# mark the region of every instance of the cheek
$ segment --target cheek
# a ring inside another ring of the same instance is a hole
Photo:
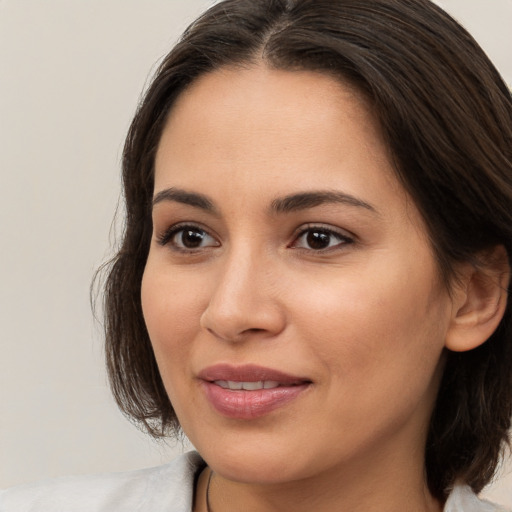
[[[200,287],[193,280],[180,278],[179,272],[169,272],[166,265],[157,265],[149,259],[144,274],[141,287],[141,295],[143,314],[161,377],[168,396],[181,423],[185,427],[182,419],[191,416],[185,412],[190,408],[195,406],[195,396],[188,387],[191,381],[190,361],[194,358],[194,351],[197,347],[193,342],[199,329],[200,308],[199,293]]]
[[[420,424],[426,424],[437,392],[440,361],[444,343],[444,309],[426,299],[430,285],[424,287],[423,279],[417,279],[414,286],[404,280],[383,279],[378,286],[374,279],[345,280],[343,288],[323,288],[323,292],[317,291],[309,296],[310,302],[302,304],[303,311],[302,322],[298,329],[302,334],[302,342],[308,345],[308,358],[321,364],[323,370],[320,374],[326,389],[324,411],[330,411],[329,424],[335,426],[333,434],[342,429],[355,445],[360,436],[374,436],[380,428],[392,432],[420,410]]]
[[[201,287],[192,281],[180,279],[177,272],[170,273],[164,268],[160,268],[149,261],[144,273],[141,288],[141,295],[143,314],[158,365],[166,386],[169,378],[176,370],[184,370],[185,364],[189,359],[193,345],[191,341],[198,332],[202,301],[200,295]]]
[[[296,331],[302,333],[303,342],[309,344],[316,357],[328,368],[333,378],[353,379],[359,381],[363,377],[368,383],[379,376],[391,380],[421,373],[428,379],[434,372],[444,345],[444,339],[449,319],[449,305],[443,290],[433,288],[433,272],[407,271],[406,265],[393,273],[389,264],[374,273],[345,273],[342,279],[329,279],[316,281],[307,294],[295,295],[294,304],[295,312],[291,315],[299,324]]]

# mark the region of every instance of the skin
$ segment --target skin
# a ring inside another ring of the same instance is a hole
[[[430,496],[424,479],[424,448],[427,427],[442,372],[443,352],[457,306],[442,284],[421,216],[396,178],[376,122],[363,98],[352,88],[320,73],[269,70],[263,64],[243,69],[223,69],[201,77],[180,96],[167,122],[156,156],[155,175],[154,235],[142,283],[143,311],[163,381],[183,429],[214,472],[210,492],[212,512],[293,510],[298,511],[440,511],[443,506]],[[212,408],[197,377],[200,370],[217,363],[242,364],[251,363],[306,377],[312,382],[294,401],[253,421],[227,418]],[[330,201],[282,212],[271,208],[277,198],[316,191],[348,194],[357,201],[346,202]],[[214,210],[183,202],[165,191],[172,189],[207,196]],[[182,231],[169,236],[168,229],[184,223],[203,239],[197,247],[186,249]],[[199,480],[194,511],[205,510],[205,472]],[[328,247],[322,250],[309,244],[319,229]]]

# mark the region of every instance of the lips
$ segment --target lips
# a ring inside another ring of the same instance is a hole
[[[267,414],[292,402],[311,385],[311,379],[290,375],[280,371],[253,365],[236,366],[226,365],[216,365],[204,369],[198,375],[208,400],[215,410],[225,416],[237,419],[253,419]]]

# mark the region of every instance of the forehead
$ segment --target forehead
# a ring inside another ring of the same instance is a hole
[[[310,71],[290,71],[270,69],[261,65],[250,68],[223,68],[199,77],[177,99],[171,111],[160,141],[157,162],[169,151],[171,139],[175,150],[196,149],[200,143],[214,144],[220,142],[217,152],[224,150],[232,159],[244,145],[260,141],[266,144],[260,146],[261,155],[268,154],[277,146],[290,150],[282,152],[283,157],[298,145],[306,141],[311,145],[324,141],[325,145],[336,140],[339,145],[348,145],[355,141],[364,146],[372,145],[374,150],[385,149],[377,123],[365,98],[355,88],[324,74]],[[338,129],[348,124],[358,125],[358,132],[352,131],[351,141]],[[190,154],[196,156],[196,151]]]
[[[377,122],[368,102],[355,88],[329,76],[317,72],[274,70],[262,65],[250,68],[225,68],[202,76],[180,95],[171,112],[160,141],[155,164],[155,193],[164,188],[175,187],[209,194],[222,190],[246,199],[286,195],[311,189],[338,190],[358,196],[364,195],[368,201],[403,200],[405,193],[396,178]]]
[[[319,111],[323,108],[331,109],[334,103],[339,100],[339,106],[347,107],[346,101],[350,99],[354,105],[361,107],[367,103],[362,93],[354,86],[327,73],[307,70],[291,70],[271,68],[263,63],[248,66],[226,66],[199,77],[180,94],[173,107],[174,115],[186,106],[190,114],[194,103],[200,111],[199,105],[209,104],[212,110],[218,109],[220,115],[237,109],[242,105],[247,109],[274,107],[280,110],[281,114],[286,113],[293,115],[298,111],[312,111],[311,98]]]

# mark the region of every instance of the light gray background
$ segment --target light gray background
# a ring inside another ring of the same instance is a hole
[[[89,304],[89,284],[95,268],[111,254],[109,232],[119,193],[119,161],[123,140],[141,91],[156,61],[162,57],[183,30],[212,0],[0,0],[0,327],[1,331],[0,372],[0,487],[58,475],[123,470],[162,463],[182,451],[182,445],[158,446],[130,425],[116,409],[107,389],[103,368],[101,332],[93,322]],[[468,27],[512,85],[512,0],[442,0],[438,2]],[[512,474],[491,489],[492,498],[512,505]]]

